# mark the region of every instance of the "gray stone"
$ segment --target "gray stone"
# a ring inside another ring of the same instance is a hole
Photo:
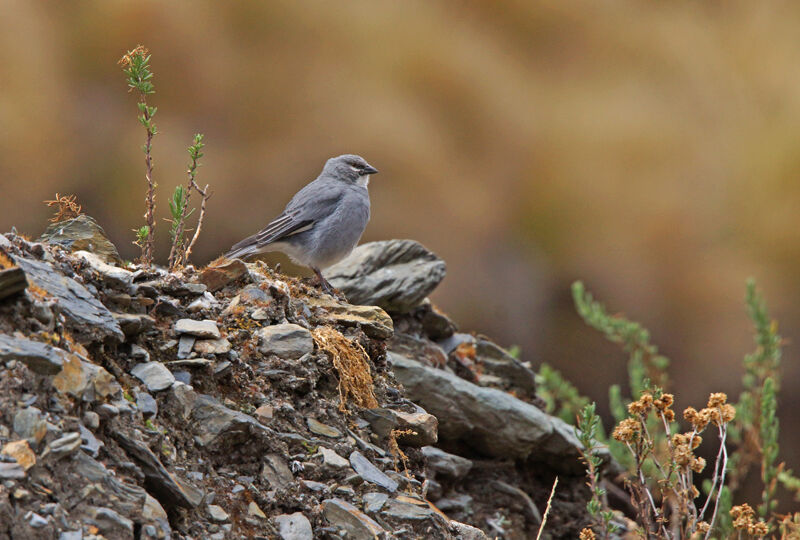
[[[343,469],[349,467],[349,462],[333,450],[321,446],[319,448],[319,452],[322,456],[323,460],[323,465],[325,465],[335,469]]]
[[[214,292],[221,289],[229,283],[238,279],[247,273],[247,267],[240,259],[235,259],[230,261],[225,261],[220,264],[212,264],[202,270],[199,276],[199,280],[206,285],[209,291]]]
[[[81,250],[75,252],[75,255],[85,261],[91,269],[101,276],[102,279],[112,285],[126,289],[133,281],[133,273],[120,267],[114,266],[105,262],[96,254],[86,251]]]
[[[380,511],[388,499],[389,497],[387,494],[378,492],[370,492],[363,495],[364,509],[367,513],[376,513]]]
[[[37,374],[46,375],[55,375],[60,371],[65,361],[69,360],[69,353],[61,349],[56,348],[44,343],[23,338],[17,338],[4,334],[0,334],[0,361],[16,360],[21,362]]]
[[[244,287],[239,293],[240,301],[247,304],[261,305],[269,303],[272,299],[270,295],[255,284],[251,284]]]
[[[364,456],[359,451],[353,451],[349,458],[350,463],[354,470],[366,481],[382,487],[388,491],[393,492],[397,491],[398,486],[397,482],[391,479],[384,473],[374,465]]]
[[[197,339],[195,336],[188,334],[181,335],[178,343],[177,358],[180,359],[184,359],[188,358],[192,350]]]
[[[195,313],[204,310],[210,309],[218,304],[216,298],[208,292],[204,292],[203,295],[191,302],[187,307],[187,311],[191,313]]]
[[[153,417],[157,415],[158,411],[158,402],[150,394],[140,391],[134,391],[137,407],[142,414],[146,417]]]
[[[101,448],[104,446],[104,443],[96,438],[92,432],[81,424],[78,425],[82,443],[80,447],[81,449],[89,454],[93,457],[97,457]]]
[[[0,479],[6,480],[7,479],[20,479],[25,478],[26,474],[24,468],[20,465],[16,463],[0,462]]]
[[[313,531],[310,521],[300,512],[296,512],[292,514],[281,514],[274,519],[278,526],[280,536],[282,540],[313,540]]]
[[[181,479],[166,469],[155,454],[144,444],[121,432],[114,432],[113,435],[128,455],[140,465],[148,483],[148,488],[161,503],[170,506],[179,506],[187,508],[197,507],[203,500],[203,491],[187,481]]]
[[[259,352],[268,355],[272,354],[284,359],[298,359],[304,355],[313,352],[314,346],[313,339],[310,332],[301,326],[294,324],[282,324],[264,327],[260,329],[256,333],[260,340]]]
[[[155,324],[155,319],[149,315],[143,314],[136,314],[111,312],[114,319],[118,324],[127,338],[132,338],[153,328]]]
[[[86,411],[83,415],[82,420],[84,425],[91,430],[95,430],[99,428],[100,422],[100,417],[96,412],[92,411]]]
[[[211,504],[207,506],[207,508],[209,517],[214,521],[219,522],[225,522],[229,520],[229,516],[221,506]]]
[[[479,337],[476,341],[476,359],[483,374],[493,375],[502,379],[501,388],[508,391],[513,390],[515,394],[525,397],[534,397],[536,393],[535,373],[529,368],[493,342],[483,337]]]
[[[552,466],[559,472],[577,473],[582,469],[578,460],[580,444],[569,426],[559,419],[548,415],[536,407],[500,390],[480,387],[445,371],[431,368],[393,353],[388,354],[396,378],[405,387],[407,397],[420,404],[439,418],[439,439],[455,445],[462,444],[494,457],[524,459],[529,457]]]
[[[306,422],[308,426],[310,431],[313,433],[331,438],[339,438],[343,435],[339,430],[331,426],[322,423],[311,417],[307,417]]]
[[[436,505],[438,509],[446,513],[454,513],[467,514],[471,512],[471,506],[474,498],[467,494],[458,494],[445,498],[441,498],[436,501]]]
[[[448,453],[438,448],[431,446],[426,446],[421,449],[427,461],[427,467],[438,475],[444,475],[454,479],[459,479],[465,476],[473,466],[472,460]]]
[[[149,391],[154,392],[164,390],[172,386],[175,381],[173,374],[160,362],[155,361],[135,365],[130,373],[141,380],[146,386]]]
[[[480,529],[463,523],[451,520],[449,524],[451,532],[456,535],[456,540],[490,540],[488,536]]]
[[[327,521],[336,527],[345,530],[349,538],[356,540],[374,540],[383,536],[386,532],[380,525],[359,510],[354,506],[341,499],[333,498],[335,499],[327,499],[322,503],[323,511],[323,515]]]
[[[131,344],[129,356],[134,360],[138,362],[150,362],[150,355],[148,351],[144,348],[136,344]]]
[[[84,536],[82,530],[76,531],[64,531],[59,534],[58,540],[83,540]]]
[[[77,451],[80,447],[82,443],[80,432],[71,432],[49,443],[44,453],[44,455],[50,454],[58,458],[69,455]]]
[[[45,419],[40,410],[35,407],[28,407],[19,410],[14,416],[13,425],[14,432],[20,437],[27,440],[32,444],[36,445],[41,442],[47,432],[47,424]]]
[[[103,507],[89,507],[87,513],[91,516],[91,520],[100,530],[104,535],[112,537],[121,533],[133,534],[133,521],[121,515],[117,512],[109,508]]]
[[[46,263],[19,257],[16,262],[25,272],[28,280],[45,291],[51,296],[58,300],[58,309],[65,316],[68,327],[74,336],[84,342],[100,340],[108,338],[121,342],[125,337],[119,325],[109,310],[82,285],[73,279],[65,276]]]
[[[391,240],[367,243],[357,247],[347,258],[326,269],[326,277],[334,287],[342,291],[351,303],[366,305],[377,305],[389,311],[402,313],[410,310],[422,302],[445,277],[446,267],[445,262],[417,242],[410,240]]]
[[[217,339],[207,339],[197,340],[194,344],[194,351],[200,354],[227,354],[232,348],[231,343],[225,338],[221,338]]]
[[[267,481],[271,489],[285,488],[294,482],[294,476],[283,458],[276,454],[269,454],[264,457],[264,464],[261,473],[261,479]]]
[[[142,518],[145,523],[151,523],[147,526],[154,528],[153,532],[150,536],[156,538],[171,538],[171,529],[167,513],[159,502],[155,498],[148,494],[146,494],[145,502],[142,508]]]
[[[436,417],[423,411],[411,413],[384,408],[363,410],[363,415],[377,435],[388,438],[393,430],[407,431],[411,429],[411,433],[397,434],[397,440],[406,446],[419,447],[435,444],[438,439],[438,421]]]
[[[44,527],[48,525],[48,520],[36,513],[32,512],[28,512],[25,516],[26,521],[27,520],[31,527],[36,528],[40,528]]]
[[[421,505],[414,504],[396,499],[389,499],[384,506],[381,512],[382,516],[403,520],[415,521],[428,519],[434,516],[434,512],[427,504]]]
[[[27,283],[24,271],[20,268],[16,266],[0,270],[0,299],[15,295],[26,289]]]
[[[394,331],[392,318],[382,309],[376,306],[359,306],[340,302],[328,295],[320,297],[309,297],[305,299],[309,306],[323,309],[332,322],[346,326],[360,327],[368,336],[377,339],[386,339],[391,337]]]
[[[212,447],[224,444],[232,445],[249,440],[252,433],[263,432],[266,428],[254,418],[246,414],[227,408],[216,399],[208,395],[200,394],[193,403],[192,415],[192,429],[195,435],[195,440],[200,446]]]
[[[98,256],[107,263],[121,264],[122,262],[115,247],[108,239],[102,227],[92,218],[86,215],[80,215],[74,218],[50,224],[37,241],[60,246],[70,251],[86,250]]]
[[[221,337],[221,335],[216,322],[208,319],[200,321],[189,319],[180,319],[175,324],[174,329],[177,334],[189,334],[201,338],[208,338],[217,339]]]

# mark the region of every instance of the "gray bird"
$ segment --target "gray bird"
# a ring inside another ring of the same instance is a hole
[[[370,201],[367,187],[370,175],[379,172],[360,156],[345,154],[328,160],[319,176],[299,191],[287,205],[283,212],[259,232],[234,245],[224,257],[231,258],[247,258],[264,252],[281,251],[297,263],[311,268],[317,276],[323,289],[331,293],[331,289],[320,270],[336,263],[351,253],[364,231],[370,216]]]

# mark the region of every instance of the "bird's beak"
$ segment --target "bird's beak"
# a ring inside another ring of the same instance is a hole
[[[369,175],[378,173],[379,171],[375,168],[370,165],[368,165],[362,169],[362,175]]]

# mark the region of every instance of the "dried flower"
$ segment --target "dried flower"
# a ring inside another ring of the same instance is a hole
[[[638,436],[638,434],[641,430],[641,423],[636,419],[632,418],[628,418],[621,421],[620,424],[616,426],[612,434],[614,439],[621,442],[630,442],[635,440]]]
[[[727,400],[727,395],[724,393],[712,393],[709,398],[708,402],[707,407],[712,408],[719,407],[725,404]]]
[[[657,410],[662,411],[668,408],[673,404],[674,400],[674,396],[671,394],[664,394],[658,399],[654,400],[653,404]]]
[[[701,457],[695,457],[692,461],[690,467],[695,473],[699,473],[703,471],[706,465],[706,460]]]
[[[582,540],[596,540],[596,538],[595,534],[591,529],[587,528],[583,528],[580,532],[579,535],[579,539]]]

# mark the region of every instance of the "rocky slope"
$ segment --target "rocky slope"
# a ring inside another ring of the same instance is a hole
[[[123,264],[97,224],[84,216],[53,225],[37,243],[9,233],[0,240],[0,539],[161,538],[278,538],[289,540],[320,538],[534,538],[555,475],[561,477],[544,538],[574,538],[585,523],[586,491],[572,428],[537,408],[532,370],[486,338],[462,333],[425,298],[446,274],[443,262],[414,241],[368,243],[330,271],[330,280],[352,303],[322,293],[309,282],[278,274],[262,263],[223,262],[199,271],[189,268],[178,274]]]

